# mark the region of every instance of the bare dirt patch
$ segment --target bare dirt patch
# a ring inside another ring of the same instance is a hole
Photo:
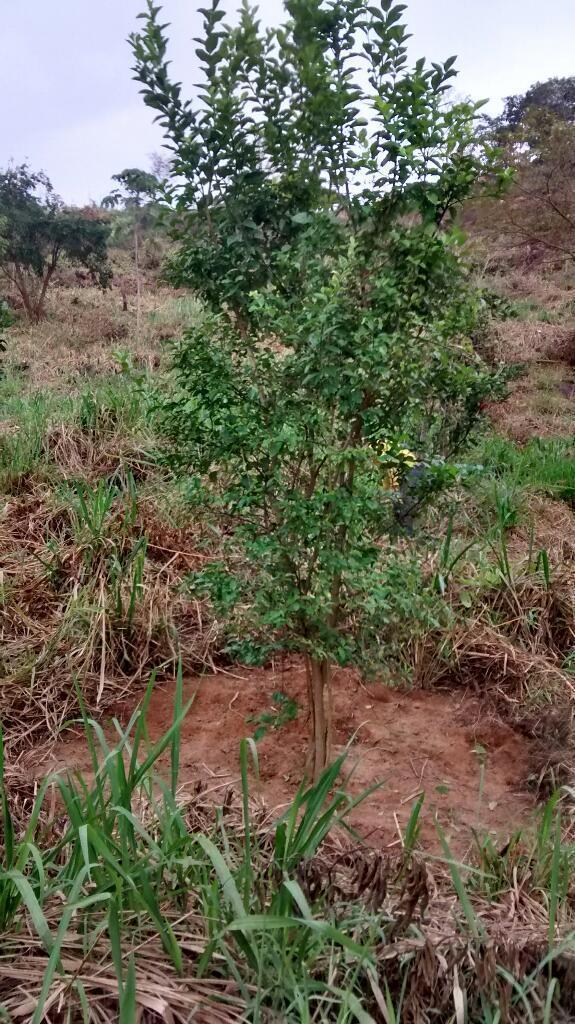
[[[454,848],[462,853],[470,846],[472,829],[488,830],[503,840],[527,821],[534,803],[523,787],[529,769],[530,743],[505,724],[482,716],[478,702],[465,694],[445,691],[400,693],[382,687],[366,688],[352,671],[337,671],[335,683],[335,718],[336,754],[353,739],[347,763],[349,793],[357,795],[378,781],[384,784],[354,811],[352,820],[358,831],[376,847],[399,845],[412,808],[421,791],[426,793],[422,817],[422,839],[429,848],[437,848],[436,815]],[[281,691],[298,702],[299,718],[266,735],[258,744],[260,779],[253,781],[252,794],[261,796],[269,807],[280,808],[292,798],[302,775],[305,758],[305,677],[303,669],[293,665],[284,671],[246,670],[188,679],[185,686],[187,699],[195,694],[194,704],[182,728],[180,785],[190,794],[201,779],[218,800],[227,787],[239,784],[238,741],[255,730],[252,718],[271,708],[273,691]],[[84,737],[71,735],[56,746],[40,770],[90,769]],[[157,740],[170,725],[172,716],[172,687],[161,684],[152,696],[148,719],[151,738]],[[117,708],[124,722],[135,703]]]

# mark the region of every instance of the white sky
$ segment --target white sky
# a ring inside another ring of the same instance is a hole
[[[131,52],[125,38],[139,24],[135,18],[144,6],[144,0],[15,0],[0,0],[0,168],[12,159],[46,170],[58,192],[69,202],[99,201],[109,190],[111,175],[128,166],[149,166],[149,154],[161,149],[161,136],[131,79]],[[504,96],[526,90],[534,81],[575,74],[575,0],[428,0],[408,0],[406,19],[413,36],[410,44],[414,59],[423,55],[435,61],[457,53],[460,74],[455,86],[457,93],[490,100],[490,109],[497,112]],[[175,75],[186,83],[195,82],[194,35],[198,35],[200,0],[164,0],[164,20],[170,21]],[[262,0],[259,13],[268,24],[280,19],[282,0]],[[236,8],[235,0],[226,0],[225,6],[231,13]]]

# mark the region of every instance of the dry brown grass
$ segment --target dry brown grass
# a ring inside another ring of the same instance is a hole
[[[70,394],[90,380],[117,370],[114,351],[125,350],[130,352],[135,365],[150,370],[158,368],[163,358],[165,341],[179,334],[187,324],[177,305],[183,293],[159,285],[150,279],[143,285],[139,316],[134,281],[130,278],[122,277],[122,287],[128,291],[128,311],[123,311],[122,295],[117,285],[105,292],[90,286],[79,286],[71,281],[54,286],[49,293],[47,305],[47,318],[39,324],[29,324],[20,312],[19,322],[9,330],[7,351],[4,361],[6,368],[20,373],[26,386],[32,389],[47,387]]]
[[[1,653],[0,716],[12,746],[22,747],[57,734],[65,721],[79,711],[74,679],[78,681],[88,707],[99,713],[117,704],[125,694],[143,685],[153,669],[161,676],[173,677],[179,658],[187,672],[213,666],[220,636],[219,627],[197,601],[187,598],[181,588],[185,574],[202,563],[192,528],[171,526],[161,518],[161,502],[150,497],[138,501],[136,517],[127,528],[121,501],[111,510],[101,542],[78,534],[70,504],[47,486],[29,481],[24,491],[6,500],[0,519],[0,579],[3,593],[0,608],[0,647]],[[83,450],[79,436],[57,435],[54,451],[62,466],[63,453],[71,477],[82,464],[85,474],[101,474],[109,462],[118,466],[118,451],[107,456],[104,448]],[[140,583],[136,582],[129,562],[138,542],[146,545]]]
[[[565,664],[575,648],[575,568],[571,559],[565,562],[554,561],[548,583],[541,571],[534,572],[529,550],[537,550],[555,523],[556,529],[565,517],[559,512],[552,518],[549,512],[557,503],[547,502],[547,522],[537,534],[526,528],[514,531],[506,547],[507,570],[500,564],[499,581],[479,585],[469,612],[461,608],[459,587],[454,585],[451,597],[455,618],[452,630],[429,636],[417,652],[417,678],[421,686],[464,686],[476,696],[484,715],[489,712],[530,738],[530,770],[526,783],[535,788],[541,798],[562,785],[573,785],[575,778],[575,678]],[[554,544],[546,554],[556,557],[569,541],[555,533]],[[569,530],[575,529],[575,520],[570,512]]]
[[[574,278],[566,269],[556,273],[537,271],[522,266],[519,270],[508,266],[499,275],[488,277],[489,284],[499,293],[511,300],[525,300],[525,319],[538,319],[543,311],[559,316],[565,316],[569,311],[575,301]]]
[[[515,561],[524,558],[530,545],[537,550],[546,549],[552,566],[559,566],[569,574],[575,564],[575,516],[570,504],[539,495],[527,493],[524,498],[525,508],[524,521],[515,528],[509,540],[510,551]]]
[[[571,383],[575,379],[573,370],[570,364],[555,361],[538,364],[528,363],[526,372],[516,380],[510,383],[508,399],[503,403],[492,404],[489,409],[489,415],[497,432],[523,443],[535,437],[564,437],[572,435],[575,429],[575,395],[571,395]]]
[[[497,324],[495,331],[495,347],[497,358],[507,363],[561,362],[571,366],[575,360],[575,326],[571,324],[554,324],[537,321],[511,319]]]
[[[150,461],[152,430],[136,388],[138,370],[158,367],[166,338],[178,336],[196,312],[195,302],[157,284],[151,274],[145,278],[138,317],[135,278],[123,267],[117,281],[129,304],[123,312],[120,288],[105,292],[78,282],[73,271],[64,271],[50,294],[47,320],[35,326],[22,321],[9,332],[6,369],[16,371],[14,412],[0,425],[0,452],[3,456],[3,505],[0,517],[0,671],[0,713],[12,747],[25,746],[53,736],[79,708],[74,682],[78,683],[90,709],[100,713],[120,702],[123,694],[144,684],[152,670],[171,677],[180,658],[186,672],[212,666],[219,639],[219,627],[197,602],[185,596],[181,584],[200,558],[192,528],[175,526],[161,498],[165,483]],[[126,527],[120,498],[108,518],[103,536],[95,546],[73,523],[73,490],[79,480],[93,493],[101,482],[129,479],[137,488],[136,515]],[[50,395],[49,416],[18,420],[19,396]],[[114,351],[127,350],[135,370],[134,382],[109,376],[119,368]],[[136,584],[131,560],[138,544],[146,544],[141,579]],[[10,444],[25,446],[30,435],[36,452],[30,460],[10,456]],[[68,480],[72,491],[61,491]],[[78,399],[71,412],[70,397]]]

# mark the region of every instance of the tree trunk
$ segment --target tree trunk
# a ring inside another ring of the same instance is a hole
[[[306,668],[310,717],[310,730],[306,772],[308,778],[313,784],[317,781],[329,763],[331,755],[332,727],[331,663],[326,659],[319,660],[309,656],[306,659]]]
[[[35,304],[32,297],[29,293],[27,285],[24,276],[16,265],[14,265],[14,271],[11,279],[22,300],[29,321],[33,323],[37,321]]]
[[[40,322],[45,316],[45,299],[48,287],[55,269],[55,265],[50,265],[47,270],[44,277],[39,295],[36,301],[34,313],[36,322]]]
[[[139,242],[139,214],[137,210],[134,225],[134,251],[136,275],[136,301],[137,305],[136,314],[136,339],[139,346],[141,337],[141,286],[140,273]]]

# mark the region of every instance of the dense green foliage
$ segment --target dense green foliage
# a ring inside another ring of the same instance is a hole
[[[156,109],[174,153],[175,195],[179,213],[187,216],[187,230],[171,276],[197,289],[212,309],[176,350],[176,392],[166,404],[165,419],[174,465],[193,476],[199,502],[225,522],[232,541],[231,565],[208,568],[197,583],[227,607],[240,606],[269,640],[306,653],[313,724],[310,769],[317,778],[330,752],[330,664],[358,659],[355,637],[382,630],[403,598],[388,584],[389,541],[397,531],[398,486],[404,481],[417,508],[458,472],[446,462],[468,433],[484,397],[497,385],[467,342],[479,304],[462,263],[453,215],[487,166],[488,156],[476,143],[474,105],[444,103],[455,62],[408,67],[402,5],[369,6],[359,0],[286,4],[287,23],[263,34],[252,10],[244,6],[237,30],[225,27],[219,1],[208,8],[197,54],[206,78],[196,107],[182,100],[179,86],[170,83],[166,58],[167,41],[155,7],[149,5],[144,32],[133,37],[137,74],[147,103]],[[233,566],[239,546],[250,567],[245,573]],[[414,602],[402,609],[416,619],[419,610]]]
[[[183,100],[179,85],[171,81],[165,27],[150,0],[143,32],[132,36],[136,78],[142,83],[145,102],[156,111],[173,154],[171,195],[179,214],[176,222],[185,241],[172,267],[172,280],[198,289],[212,303],[246,314],[251,290],[271,283],[282,289],[285,266],[275,258],[310,226],[306,217],[327,209],[355,228],[369,220],[375,233],[384,233],[399,216],[409,212],[436,226],[467,196],[485,156],[474,144],[473,104],[445,104],[445,94],[454,75],[454,58],[427,68],[423,60],[408,70],[403,8],[385,0],[378,8],[358,0],[285,3],[288,20],[281,27],[264,32],[250,6],[242,7],[237,29],[225,26],[222,4],[216,0],[204,11],[204,26],[196,53],[204,77],[195,102]]]
[[[27,314],[31,320],[38,321],[44,316],[46,293],[54,273],[62,258],[85,267],[102,287],[106,287],[111,277],[111,270],[107,260],[107,226],[100,216],[90,211],[65,208],[44,173],[33,172],[25,165],[11,167],[0,175],[0,274],[10,281],[20,294]]]

